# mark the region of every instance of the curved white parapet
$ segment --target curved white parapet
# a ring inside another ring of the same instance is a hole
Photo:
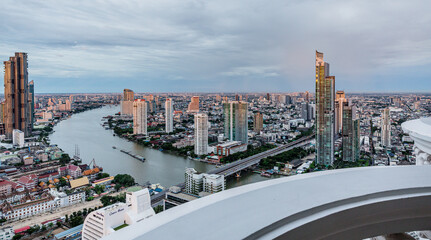
[[[416,165],[431,165],[431,118],[422,118],[405,122],[401,125],[404,132],[408,134],[414,141],[415,147],[414,151],[416,156]]]
[[[384,166],[344,169],[304,174],[256,183],[228,190],[189,202],[161,213],[147,220],[120,230],[106,237],[106,239],[247,239],[359,239],[396,232],[431,229],[431,166],[402,166],[388,167]]]

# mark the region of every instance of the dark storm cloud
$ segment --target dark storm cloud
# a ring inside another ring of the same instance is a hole
[[[331,63],[331,73],[336,75],[337,87],[352,91],[371,90],[405,90],[403,85],[407,77],[420,88],[411,88],[431,91],[431,84],[429,80],[431,61],[431,5],[430,1],[275,1],[186,1],[12,1],[5,0],[0,9],[0,58],[5,60],[16,51],[29,52],[30,76],[38,82],[40,91],[55,91],[62,92],[61,87],[78,78],[88,80],[88,85],[84,87],[75,86],[71,91],[118,91],[125,87],[131,87],[139,91],[275,91],[312,90],[314,82],[314,49],[324,51],[326,60]],[[57,86],[51,84],[55,78]]]

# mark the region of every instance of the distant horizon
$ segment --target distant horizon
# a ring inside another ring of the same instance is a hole
[[[0,26],[0,62],[6,61],[17,52],[28,52],[28,66],[29,80],[35,80],[35,92],[55,93],[62,89],[75,93],[90,92],[114,92],[125,87],[141,92],[253,92],[280,92],[303,91],[314,89],[315,80],[315,51],[323,52],[325,62],[330,63],[330,75],[335,76],[336,88],[351,92],[431,92],[431,16],[429,12],[431,1],[421,0],[412,2],[395,0],[390,3],[368,0],[358,2],[325,0],[319,1],[297,1],[273,0],[270,5],[264,1],[232,1],[222,0],[214,2],[187,0],[181,1],[169,0],[165,1],[133,0],[127,2],[119,1],[19,1],[5,0],[0,11],[3,20]]]
[[[266,93],[273,94],[284,94],[303,93],[307,91],[282,92],[270,92],[272,91],[266,92],[134,92],[136,94],[230,94],[228,95],[235,94],[268,94]],[[395,91],[391,92],[390,91],[386,92],[349,92],[345,91],[346,94],[352,94],[356,95],[363,94],[375,94],[379,95],[392,94],[400,95],[401,94],[424,94],[426,95],[431,94],[431,91],[425,92],[411,92],[407,91],[403,92],[399,92]],[[56,95],[79,94],[116,94],[123,95],[122,91],[120,92],[52,92],[40,93],[36,92],[35,95]],[[314,94],[314,91],[308,91],[309,93]],[[2,92],[0,95],[4,95]]]

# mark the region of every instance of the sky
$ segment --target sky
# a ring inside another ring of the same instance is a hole
[[[46,0],[42,1],[22,0],[2,0],[0,10],[0,60],[5,61],[16,52],[27,52],[29,61],[29,80],[35,80],[35,91],[39,93],[106,92],[120,92],[126,87],[138,92],[274,92],[315,91],[315,50],[323,52],[336,80],[336,89],[348,92],[431,92],[431,1],[381,0],[342,1],[318,0],[174,0],[90,0]]]

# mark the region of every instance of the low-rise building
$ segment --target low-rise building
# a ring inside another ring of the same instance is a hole
[[[32,190],[37,184],[39,180],[38,176],[35,174],[31,174],[29,175],[23,176],[19,178],[17,182],[24,187],[29,190]]]
[[[0,240],[10,240],[15,236],[14,231],[12,227],[5,227],[0,229]]]
[[[187,193],[181,192],[173,193],[175,192],[167,192],[165,198],[164,200],[163,198],[163,204],[164,210],[170,209],[171,208],[185,203],[191,201],[201,198],[199,196]]]
[[[228,156],[235,153],[239,152],[243,152],[247,150],[247,144],[245,144],[239,141],[231,141],[217,145],[217,155],[222,156]]]
[[[17,220],[25,218],[42,213],[49,211],[57,207],[56,201],[55,203],[54,197],[47,193],[41,195],[40,199],[35,200],[15,205],[11,205],[11,204],[5,201],[0,205],[1,212],[0,217],[4,218],[8,220]]]
[[[134,224],[155,215],[155,213],[151,205],[150,195],[148,189],[147,188],[134,192],[126,192],[126,203],[117,203],[97,210],[90,213],[85,219],[82,234],[82,240],[88,240],[99,239],[112,233],[118,229]]]

